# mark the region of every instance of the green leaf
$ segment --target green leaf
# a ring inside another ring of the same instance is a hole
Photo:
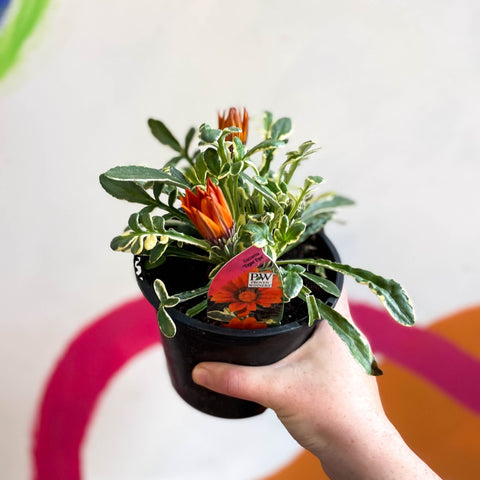
[[[169,207],[174,208],[175,208],[174,205],[178,197],[178,192],[176,188],[169,193],[168,198],[168,203]]]
[[[289,248],[293,248],[296,245],[300,244],[314,234],[322,230],[324,227],[332,217],[334,213],[326,212],[308,221],[301,216],[302,221],[306,223],[306,228],[304,232],[300,237],[296,243],[290,245]]]
[[[204,142],[208,144],[214,143],[215,142],[219,139],[222,134],[222,130],[218,129],[214,129],[212,128],[208,125],[205,124],[200,127],[200,139]]]
[[[278,228],[284,237],[288,229],[289,221],[288,216],[284,214],[285,215],[282,215]]]
[[[206,299],[201,302],[188,310],[187,309],[186,315],[192,317],[193,317],[199,313],[207,308],[207,299]]]
[[[161,121],[153,119],[149,119],[148,124],[153,135],[163,144],[169,146],[173,149],[178,152],[182,152],[182,148],[179,143],[165,125]]]
[[[307,272],[303,272],[302,275],[312,281],[326,292],[331,294],[337,297],[339,297],[341,293],[337,286],[334,283],[327,279]]]
[[[143,249],[143,240],[142,236],[136,236],[135,239],[130,248],[131,252],[135,255],[138,255],[142,253]]]
[[[264,128],[267,133],[271,131],[270,130],[272,126],[273,120],[273,116],[271,112],[267,111],[265,111],[263,116],[263,120]]]
[[[310,155],[316,152],[320,149],[320,147],[314,148],[316,144],[313,141],[309,140],[304,142],[299,146],[298,151],[299,154],[304,156],[307,155],[305,154]]]
[[[205,161],[203,153],[197,157],[197,158],[195,162],[195,171],[197,176],[200,183],[204,184],[206,180],[207,174],[208,168],[207,170],[207,165]]]
[[[180,302],[182,302],[187,301],[207,293],[209,288],[209,284],[205,286],[194,290],[182,292],[177,294],[174,295],[179,298]]]
[[[101,185],[107,193],[118,199],[125,200],[134,203],[138,203],[148,205],[158,205],[158,202],[153,198],[139,185],[132,181],[118,181],[107,177],[106,174],[102,174],[99,178]]]
[[[110,244],[111,249],[115,251],[128,251],[132,243],[134,242],[135,238],[136,237],[132,236],[130,232],[125,232],[124,234],[117,236],[113,238]]]
[[[279,169],[278,178],[289,184],[296,170],[302,161],[312,154],[316,150],[307,151],[303,152],[301,147],[299,150],[287,153],[286,156],[287,160],[283,162]],[[314,143],[312,142],[304,142],[307,143]]]
[[[165,233],[165,220],[163,217],[159,216],[155,216],[151,218],[156,231],[161,234]]]
[[[244,158],[243,162],[246,166],[251,168],[254,172],[257,175],[259,172],[256,165],[251,160],[245,159]]]
[[[145,227],[148,231],[154,231],[154,226],[152,220],[151,214],[148,212],[143,212],[139,214],[139,220]]]
[[[302,220],[308,222],[309,219],[313,218],[318,215],[326,212],[331,211],[339,207],[348,206],[352,205],[354,202],[346,197],[340,196],[330,192],[321,196],[316,200],[310,203],[304,211],[302,215]]]
[[[194,136],[196,131],[195,128],[192,127],[188,132],[185,139],[185,152],[188,152],[191,142]]]
[[[198,176],[196,167],[188,166],[186,166],[183,171],[184,175],[187,179],[191,186],[192,185],[197,185],[201,183],[202,183],[199,179],[200,177]]]
[[[285,194],[287,194],[289,192],[289,188],[288,184],[283,181],[280,181],[278,184],[279,187],[281,191]]]
[[[225,323],[231,322],[229,321],[236,316],[233,313],[225,311],[211,311],[211,309],[208,313],[208,318],[209,318],[213,320]]]
[[[169,238],[180,243],[182,242],[185,243],[197,246],[209,252],[211,248],[211,244],[206,241],[200,239],[177,231],[172,229],[169,229],[163,233],[164,236]],[[154,220],[158,217],[154,217]]]
[[[165,186],[165,184],[158,182],[154,182],[153,185],[153,189],[154,197],[158,200],[159,200]]]
[[[135,213],[129,216],[128,224],[129,228],[135,232],[142,232],[142,229],[139,222],[139,214],[137,213]]]
[[[264,186],[259,184],[253,179],[244,173],[241,173],[240,176],[242,179],[247,181],[252,184],[255,190],[256,190],[266,198],[271,203],[275,206],[280,207],[276,197],[271,190]]]
[[[230,169],[230,175],[235,176],[239,174],[242,170],[244,165],[242,161],[236,161],[236,162],[231,164]]]
[[[172,308],[176,306],[179,302],[180,301],[178,297],[174,296],[167,298],[163,306],[166,308]]]
[[[183,249],[175,247],[170,244],[169,243],[168,250],[168,256],[174,256],[182,258],[187,258],[199,260],[205,262],[210,262],[209,258],[199,254]]]
[[[169,167],[169,172],[173,178],[174,178],[181,183],[185,185],[189,185],[189,182],[181,170],[177,169],[174,165]]]
[[[168,246],[168,243],[157,243],[157,245],[150,251],[149,260],[151,264],[153,264],[157,263],[164,254]]]
[[[382,372],[378,366],[372,352],[369,344],[367,340],[357,328],[335,310],[317,299],[317,307],[322,317],[330,324],[333,329],[347,346],[353,356],[365,370],[369,375],[381,375]]]
[[[176,333],[176,327],[174,322],[163,306],[160,306],[157,312],[157,320],[161,331],[165,337],[170,338],[174,337]]]
[[[309,326],[313,326],[313,325],[315,321],[320,319],[321,315],[317,305],[316,299],[313,295],[307,294],[305,297],[309,319]]]
[[[141,216],[145,214],[150,214],[154,211],[156,206],[150,205],[144,207],[139,211],[139,215]]]
[[[254,178],[255,182],[256,182],[261,185],[267,185],[269,183],[268,179],[263,176],[257,175]]]
[[[263,223],[256,223],[250,222],[245,225],[245,230],[251,234],[251,238],[252,244],[260,248],[264,248],[266,245],[275,243],[270,232],[267,225]]]
[[[295,272],[300,274],[304,272],[305,270],[306,269],[302,266],[297,264],[287,264],[282,267],[284,271],[285,270],[291,272]]]
[[[276,121],[273,125],[271,129],[271,138],[277,140],[284,136],[288,135],[290,132],[292,127],[292,123],[290,118],[283,117]]]
[[[274,181],[269,179],[267,182],[267,185],[270,191],[276,196],[278,196],[284,193],[277,182]],[[254,177],[255,179],[260,178],[266,179],[264,178],[266,177]]]
[[[251,156],[255,153],[259,151],[275,148],[285,145],[284,141],[272,139],[268,139],[261,142],[247,151],[244,157],[244,159],[245,159]]]
[[[190,184],[181,181],[161,170],[148,167],[138,166],[126,166],[122,167],[114,167],[103,174],[108,178],[112,180],[132,182],[142,182],[155,181],[162,182],[166,184],[183,188],[189,188]]]
[[[289,300],[298,296],[303,286],[303,281],[299,273],[303,270],[303,267],[296,265],[289,265],[281,269],[282,275],[282,284],[284,291],[285,297]]]
[[[156,263],[152,263],[149,258],[145,263],[145,269],[150,270],[157,267],[162,265],[166,260],[166,258],[162,257],[155,262]]]
[[[164,305],[166,301],[169,297],[166,287],[163,281],[157,278],[154,282],[154,290],[160,302],[160,305]]]
[[[165,171],[171,167],[174,167],[178,162],[184,158],[186,158],[182,155],[177,155],[169,160],[164,166],[163,168]]]
[[[300,222],[294,222],[287,231],[285,237],[285,242],[288,244],[294,243],[298,240],[305,230],[306,226],[304,223]]]
[[[317,185],[322,183],[324,181],[323,177],[319,176],[308,176],[305,181],[305,188],[307,188],[313,185]]]
[[[297,242],[300,237],[305,230],[305,224],[301,222],[295,221],[288,227],[289,220],[287,216],[283,215],[280,221],[278,228],[274,230],[274,238],[281,252],[287,245]]]
[[[146,251],[150,251],[151,250],[156,246],[157,242],[157,240],[156,235],[152,234],[150,234],[144,237],[144,248]]]
[[[159,312],[162,307],[167,308],[172,308],[180,302],[179,298],[175,296],[169,296],[164,283],[159,279],[154,280],[154,290],[159,300]]]
[[[377,295],[391,316],[399,323],[406,326],[414,325],[415,317],[413,306],[406,292],[401,285],[392,279],[387,279],[364,269],[357,268],[323,259],[310,260],[306,259],[292,260],[294,263],[317,265],[352,277],[356,281],[361,284],[367,285],[370,290]]]
[[[233,139],[234,147],[234,151],[236,154],[235,156],[237,160],[242,160],[244,157],[246,151],[246,147],[240,139],[239,137],[234,137]]]
[[[228,134],[233,133],[239,133],[243,130],[240,127],[232,126],[228,127],[225,127],[222,131],[222,136],[226,137]]]
[[[314,148],[316,144],[312,141],[306,141],[299,146],[297,150],[286,152],[286,160],[281,167],[282,169],[290,165],[294,170],[295,170],[302,161],[306,159],[319,150],[319,148]]]
[[[204,160],[209,171],[215,177],[219,175],[222,166],[221,161],[216,150],[213,148],[208,148],[203,155]]]

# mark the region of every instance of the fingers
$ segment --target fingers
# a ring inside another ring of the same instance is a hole
[[[248,367],[215,362],[202,362],[193,369],[192,375],[194,382],[216,392],[230,396],[246,400],[254,401],[263,405],[269,407],[269,403],[268,395],[265,391],[265,387],[268,383],[267,372],[263,367]]]
[[[321,371],[322,365],[329,362],[328,357],[338,355],[338,346],[341,342],[328,324],[321,322],[310,340],[297,350],[275,364],[263,367],[251,367],[215,362],[202,362],[194,368],[192,375],[194,382],[211,390],[233,397],[256,402],[268,408],[274,408],[280,406],[289,386],[294,386],[291,391],[304,387],[305,375],[314,368]],[[346,293],[343,291],[336,308],[342,315],[351,320]],[[341,349],[342,353],[345,347],[342,343]]]

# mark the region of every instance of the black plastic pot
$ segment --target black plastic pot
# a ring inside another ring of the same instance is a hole
[[[211,324],[187,316],[175,309],[170,309],[169,312],[176,324],[177,332],[174,338],[162,337],[170,378],[175,389],[182,398],[192,406],[201,411],[215,416],[227,418],[244,418],[262,413],[266,408],[256,403],[237,399],[213,392],[195,384],[192,380],[191,374],[194,366],[203,361],[218,361],[251,366],[267,365],[282,359],[305,342],[313,332],[313,327],[309,327],[305,309],[294,317],[299,319],[276,327],[253,330],[237,330]],[[161,278],[170,294],[200,287],[206,283],[205,278],[208,272],[204,263],[187,259],[170,257],[162,266],[151,270],[143,269],[147,257],[135,256],[134,261],[136,277],[140,289],[149,302],[157,309],[159,302],[152,287],[156,278]],[[335,248],[323,232],[314,236],[315,256],[339,262],[339,256]],[[343,276],[334,272],[327,272],[328,277],[341,289],[343,285]],[[321,291],[322,300],[331,306],[335,305],[337,298]]]

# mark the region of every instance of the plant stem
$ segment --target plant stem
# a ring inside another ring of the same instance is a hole
[[[303,188],[299,195],[295,202],[295,203],[290,212],[288,216],[289,221],[291,221],[296,212],[298,208],[298,207],[305,196],[307,192],[307,190]]]

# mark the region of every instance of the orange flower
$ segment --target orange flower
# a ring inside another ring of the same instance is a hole
[[[267,327],[267,324],[264,322],[259,322],[253,317],[247,317],[243,319],[242,318],[234,317],[230,322],[226,324],[221,324],[227,328],[242,329],[262,329]]]
[[[257,305],[264,307],[269,307],[273,304],[277,304],[282,302],[283,292],[281,287],[281,283],[277,275],[273,276],[272,288],[256,288],[248,287],[248,282],[249,272],[246,272],[235,279],[229,282],[213,294],[210,300],[216,303],[229,303],[229,310],[239,316],[247,316],[251,311],[256,311]]]
[[[248,112],[244,107],[242,111],[234,107],[233,107],[227,112],[218,113],[218,123],[219,129],[222,129],[233,126],[243,129],[241,132],[227,135],[226,138],[227,141],[232,141],[235,136],[239,138],[242,142],[242,143],[246,144],[247,137],[248,133]]]
[[[189,218],[202,236],[213,243],[222,243],[232,235],[233,229],[233,221],[231,213],[222,191],[219,186],[214,185],[212,181],[208,177],[206,189],[196,188],[196,195],[189,189],[185,189],[185,196],[180,197],[183,209]]]

